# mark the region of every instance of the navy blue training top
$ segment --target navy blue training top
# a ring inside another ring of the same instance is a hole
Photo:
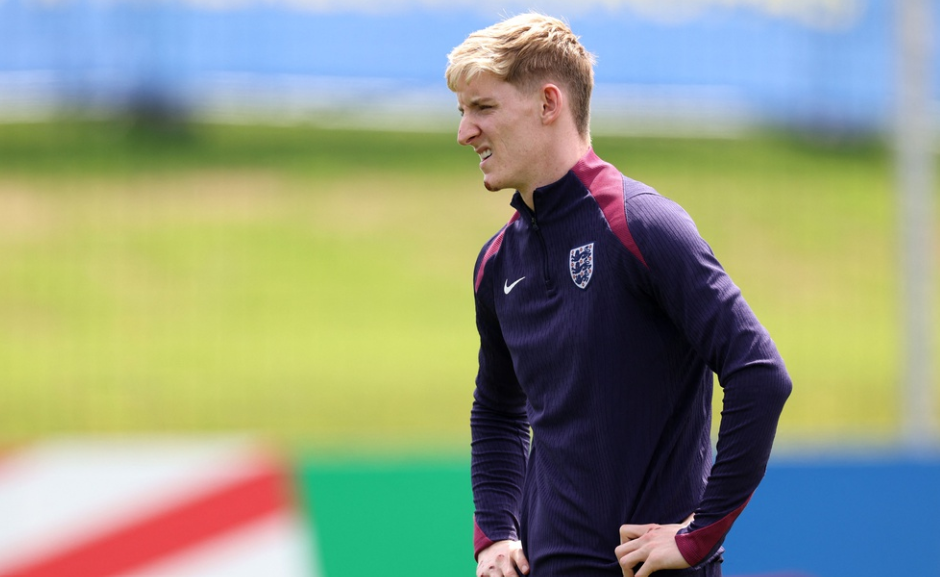
[[[471,414],[475,553],[498,540],[520,538],[534,577],[622,575],[615,554],[621,524],[678,523],[694,512],[694,522],[677,536],[677,545],[693,569],[658,574],[719,575],[723,539],[764,475],[780,413],[792,386],[776,347],[685,212],[678,205],[599,159],[591,150],[561,180],[534,191],[534,213],[516,192],[512,202],[517,211],[504,228],[484,246],[475,265],[474,282],[477,325],[480,337],[479,369]],[[715,458],[711,454],[710,428],[714,371],[723,389],[723,408]]]

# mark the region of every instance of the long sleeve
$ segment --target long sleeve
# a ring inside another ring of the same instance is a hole
[[[677,536],[677,543],[686,561],[693,565],[708,559],[718,550],[733,522],[744,508],[763,477],[770,454],[779,417],[792,385],[776,347],[708,246],[701,238],[690,217],[676,204],[658,195],[642,194],[627,201],[627,215],[639,249],[649,269],[651,292],[697,353],[717,375],[724,397],[715,460],[693,523]]]
[[[475,298],[477,325],[480,338],[479,367],[470,419],[472,440],[471,453],[471,479],[475,507],[474,524],[474,549],[475,555],[495,541],[519,538],[520,508],[529,444],[529,425],[526,413],[526,400],[514,373],[509,351],[503,339],[490,296],[493,292],[492,279],[483,274],[489,252],[485,246],[475,270]]]

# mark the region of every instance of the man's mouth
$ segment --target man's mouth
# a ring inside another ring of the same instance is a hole
[[[492,150],[488,149],[485,149],[478,152],[478,153],[482,162],[486,160],[493,155]]]

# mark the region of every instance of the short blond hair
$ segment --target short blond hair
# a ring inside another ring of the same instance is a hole
[[[448,87],[455,93],[460,82],[469,82],[481,72],[488,72],[524,91],[537,89],[542,82],[548,81],[561,85],[569,91],[570,105],[579,134],[586,137],[589,133],[590,111],[590,100],[593,87],[595,56],[585,49],[566,23],[558,19],[536,13],[529,13],[513,17],[471,34],[448,55],[448,65],[445,74]]]

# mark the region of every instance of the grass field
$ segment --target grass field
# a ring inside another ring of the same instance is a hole
[[[471,266],[480,246],[510,215],[509,194],[483,191],[473,152],[458,148],[452,135],[322,130],[308,127],[248,127],[195,125],[174,133],[154,133],[119,123],[64,122],[0,126],[0,443],[14,443],[53,433],[254,431],[292,448],[367,452],[404,451],[465,452],[477,346],[472,311]],[[890,154],[878,141],[832,146],[776,134],[737,140],[594,139],[598,154],[683,204],[779,344],[796,386],[781,423],[780,444],[887,443],[896,437],[900,420],[897,254]]]

